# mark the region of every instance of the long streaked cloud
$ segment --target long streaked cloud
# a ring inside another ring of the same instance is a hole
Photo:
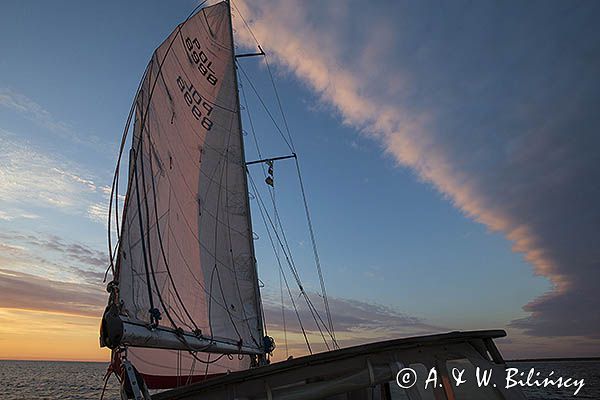
[[[13,134],[0,129],[0,146],[3,150],[0,154],[0,200],[3,204],[4,211],[0,214],[0,219],[8,220],[16,218],[24,218],[38,216],[35,212],[28,211],[33,207],[40,207],[58,209],[63,212],[85,216],[95,221],[106,223],[107,206],[108,196],[106,186],[95,183],[96,178],[79,165],[64,159],[57,155],[50,155],[17,138]]]
[[[88,266],[103,268],[107,267],[107,256],[104,252],[97,250],[78,242],[70,242],[52,234],[25,234],[13,231],[0,233],[0,239],[5,243],[13,243],[14,246],[26,246],[32,249],[32,254],[41,251],[47,251],[54,252],[81,264]]]
[[[22,209],[18,208],[11,207],[6,210],[0,210],[0,221],[12,221],[16,219],[36,219],[40,217],[40,216],[34,213],[26,211]]]
[[[506,236],[540,274],[552,280],[555,289],[523,307],[531,316],[511,324],[534,336],[573,335],[596,337],[600,334],[600,298],[595,287],[600,278],[600,247],[596,243],[600,233],[600,141],[597,105],[600,101],[599,58],[600,34],[596,22],[600,14],[599,5],[592,2],[558,3],[529,3],[527,11],[518,3],[481,2],[466,4],[413,3],[313,2],[261,0],[250,3],[236,1],[256,36],[277,63],[307,85],[348,124],[379,143],[401,165],[412,169],[420,179],[430,184],[469,217]],[[237,15],[237,32],[248,47],[256,45]]]
[[[52,234],[34,233],[24,233],[17,231],[0,232],[0,267],[17,271],[24,271],[44,278],[61,280],[65,282],[79,283],[102,286],[101,282],[108,265],[108,258],[105,253],[80,242],[69,241]]]

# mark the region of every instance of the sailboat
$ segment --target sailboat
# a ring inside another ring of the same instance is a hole
[[[452,385],[452,371],[459,366],[478,367],[503,372],[505,363],[493,340],[506,335],[503,330],[458,332],[398,339],[327,351],[271,363],[269,358],[275,348],[274,340],[267,335],[255,254],[248,185],[248,165],[263,164],[271,168],[274,161],[296,158],[296,154],[248,162],[245,158],[236,58],[265,54],[235,54],[230,2],[223,2],[196,9],[155,51],[142,77],[124,132],[111,194],[108,243],[113,279],[108,285],[109,299],[100,326],[100,345],[112,349],[110,368],[121,384],[121,398],[146,399],[451,399],[463,398],[522,399],[520,392],[499,387],[477,388],[465,398],[465,388]],[[126,195],[120,216],[118,195],[120,165],[132,119],[133,123]],[[426,388],[419,384],[408,388],[406,373],[412,371],[424,379],[434,367],[440,383]],[[334,344],[333,324],[320,321]],[[267,176],[266,184],[273,185],[272,176]],[[118,241],[111,242],[114,229]]]

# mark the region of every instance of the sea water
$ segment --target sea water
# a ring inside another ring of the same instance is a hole
[[[107,363],[33,361],[0,361],[0,400],[29,400],[46,399],[85,400],[89,399],[99,400],[103,387],[103,378],[106,371]],[[575,398],[572,389],[564,389],[553,387],[541,388],[522,388],[528,399],[539,400],[592,399],[600,400],[600,361],[560,361],[558,362],[546,362],[510,363],[509,366],[517,368],[521,371],[527,371],[532,367],[544,377],[554,370],[554,375],[584,379],[585,385]],[[119,393],[117,381],[113,377],[109,380],[104,399],[119,399]]]

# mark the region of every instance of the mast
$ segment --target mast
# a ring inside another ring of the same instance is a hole
[[[249,192],[245,152],[243,135],[240,135],[241,157],[242,165],[245,170],[244,177],[244,183],[246,190],[246,194],[245,199],[246,201],[248,225],[249,229],[248,236],[250,242],[251,256],[254,274],[256,297],[259,307],[257,321],[257,329],[261,334],[261,340],[264,336],[263,323],[263,309],[259,285],[257,264],[252,228],[251,210],[250,205]],[[242,126],[241,110],[240,101],[235,51],[235,47],[233,31],[233,24],[231,10],[231,4],[230,0],[226,0],[229,20],[230,33],[232,53],[232,60],[234,71],[233,75],[235,90],[235,100],[240,131],[243,131]],[[265,361],[265,354],[259,355],[259,365]]]

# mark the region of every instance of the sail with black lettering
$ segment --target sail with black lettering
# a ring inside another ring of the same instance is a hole
[[[241,131],[230,12],[228,5],[223,2],[203,9],[178,26],[156,50],[148,66],[135,102],[135,117],[131,150],[129,156],[129,180],[122,220],[111,300],[103,321],[101,341],[111,348],[127,347],[127,357],[133,361],[142,374],[158,376],[188,375],[199,354],[237,354],[211,364],[211,369],[220,372],[248,367],[250,356],[264,354],[262,317],[249,208],[244,152]]]

